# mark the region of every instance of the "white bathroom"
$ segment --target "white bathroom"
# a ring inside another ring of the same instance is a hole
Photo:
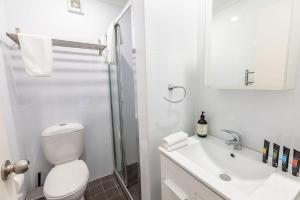
[[[1,167],[0,200],[234,200],[296,200],[300,199],[300,135],[297,124],[300,116],[300,0],[74,0],[29,0],[25,1],[9,0],[0,0],[0,162]]]

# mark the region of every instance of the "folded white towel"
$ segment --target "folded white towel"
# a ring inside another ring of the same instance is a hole
[[[184,141],[178,143],[171,146],[165,145],[163,143],[162,147],[167,151],[172,151],[183,147],[188,145],[188,140],[184,140]]]
[[[52,41],[50,37],[40,36],[20,33],[18,36],[20,44],[22,57],[24,62],[26,71],[28,75],[36,77],[44,77],[51,76],[52,70],[53,60]]]
[[[185,140],[187,140],[188,136],[189,135],[181,131],[180,132],[174,133],[164,138],[163,139],[163,145],[167,146],[171,146],[181,142]]]
[[[107,30],[106,37],[106,44],[107,46],[105,50],[104,48],[102,55],[104,56],[106,63],[110,64],[114,64],[115,60],[115,34],[114,23],[112,22],[109,26]]]

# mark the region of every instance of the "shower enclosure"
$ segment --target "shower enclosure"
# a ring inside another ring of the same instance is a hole
[[[114,151],[114,173],[126,192],[129,198],[136,199],[140,199],[139,151],[138,146],[138,123],[136,111],[135,72],[135,67],[133,60],[132,26],[131,21],[131,11],[129,5],[115,24],[116,64],[109,66],[110,90],[112,118],[113,135]]]

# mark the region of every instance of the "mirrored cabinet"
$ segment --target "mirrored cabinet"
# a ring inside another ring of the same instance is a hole
[[[222,89],[249,89],[272,90],[282,90],[293,89],[295,81],[297,63],[299,66],[300,50],[300,0],[207,0],[206,17],[206,46],[205,69],[205,83],[206,87]]]

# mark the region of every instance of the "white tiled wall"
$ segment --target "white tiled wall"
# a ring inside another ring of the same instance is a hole
[[[145,0],[146,53],[147,92],[148,126],[149,164],[151,195],[151,199],[160,199],[160,191],[159,154],[157,148],[160,145],[162,138],[173,132],[183,130],[191,133],[193,129],[192,125],[193,117],[193,91],[194,87],[192,78],[196,67],[197,54],[197,0],[187,1],[174,0],[172,1],[159,1]],[[182,98],[183,92],[179,90],[174,91],[173,95],[168,93],[168,84],[183,85],[187,90],[187,97],[183,102],[176,104],[172,104],[163,99],[164,96],[175,99]]]

